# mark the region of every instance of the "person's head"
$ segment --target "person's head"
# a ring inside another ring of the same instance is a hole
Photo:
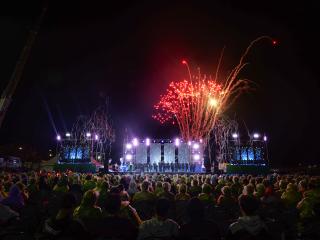
[[[25,185],[20,181],[21,182],[17,182],[16,184],[22,193],[23,191],[24,193],[25,187]]]
[[[202,192],[206,194],[210,194],[212,191],[212,187],[208,184],[203,184],[202,188]]]
[[[301,180],[298,185],[298,188],[299,192],[304,192],[307,188],[307,182],[305,180]]]
[[[97,200],[97,197],[95,191],[91,190],[88,190],[84,195],[82,199],[81,205],[91,207],[95,205]]]
[[[197,179],[193,179],[191,183],[192,186],[198,186],[198,180]]]
[[[264,193],[265,191],[265,186],[261,183],[260,183],[256,185],[256,191],[259,193]]]
[[[187,185],[185,184],[180,184],[179,187],[179,193],[184,194],[187,192]]]
[[[141,186],[141,190],[144,191],[148,191],[148,189],[150,185],[150,183],[146,180],[142,182]]]
[[[119,194],[109,194],[107,198],[105,204],[105,209],[108,213],[112,214],[116,214],[120,211],[121,205],[121,198]]]
[[[164,182],[163,184],[163,188],[164,192],[170,192],[171,188],[171,184],[167,182]]]
[[[221,190],[222,194],[227,197],[231,197],[231,188],[228,186],[224,186]]]
[[[286,191],[290,192],[291,191],[297,191],[297,189],[296,185],[292,184],[294,183],[289,183],[287,186]]]
[[[239,177],[237,176],[233,176],[233,180],[232,178],[233,183],[239,183]]]
[[[247,216],[251,216],[255,215],[257,210],[258,210],[259,206],[259,202],[255,197],[247,195],[241,195],[238,199],[239,204],[240,208],[241,211],[243,215]]]
[[[254,192],[254,186],[251,184],[247,184],[249,185],[244,186],[243,193],[243,195],[251,195],[252,196]]]
[[[287,186],[287,182],[284,180],[280,180],[279,185],[280,190],[285,190]]]
[[[157,200],[155,208],[156,212],[156,215],[159,217],[164,219],[167,218],[168,213],[170,208],[170,201],[166,199],[162,199],[162,198],[158,200]]]
[[[197,197],[193,197],[195,198],[190,199],[188,203],[187,209],[187,213],[189,217],[191,220],[198,219],[202,219],[204,216],[204,206],[201,200],[200,201]]]

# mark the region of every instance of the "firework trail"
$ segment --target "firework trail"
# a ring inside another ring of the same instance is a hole
[[[246,79],[241,79],[237,76],[248,63],[244,61],[248,53],[254,44],[263,39],[271,40],[273,46],[277,42],[268,36],[262,36],[252,41],[246,49],[239,61],[239,62],[225,79],[219,79],[219,71],[223,56],[224,48],[222,51],[218,63],[217,69],[213,78],[201,73],[200,69],[194,74],[190,69],[188,63],[184,60],[181,62],[187,67],[189,79],[178,82],[171,82],[167,90],[166,94],[161,96],[159,101],[154,107],[156,112],[152,117],[162,123],[170,122],[174,124],[177,123],[180,129],[181,136],[185,141],[202,139],[206,143],[209,139],[210,133],[212,132],[219,117],[223,113],[232,105],[243,92],[249,90],[251,85],[250,81]]]

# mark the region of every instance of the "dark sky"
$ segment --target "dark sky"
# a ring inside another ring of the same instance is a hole
[[[236,116],[242,129],[244,121],[250,131],[264,132],[268,135],[271,161],[274,165],[305,164],[319,161],[319,106],[318,57],[319,44],[316,7],[302,2],[281,5],[275,1],[268,1],[232,3],[228,1],[143,1],[128,4],[123,1],[70,1],[50,1],[48,11],[25,68],[25,70],[1,130],[0,143],[30,143],[45,151],[54,146],[56,133],[47,111],[50,111],[57,131],[62,133],[69,129],[79,114],[90,114],[108,95],[110,103],[110,110],[117,134],[117,147],[121,145],[125,127],[135,136],[163,137],[170,138],[176,136],[178,130],[168,126],[161,126],[151,118],[153,106],[165,90],[169,82],[181,80],[186,74],[185,68],[181,65],[181,59],[187,59],[194,68],[200,66],[203,72],[214,73],[219,53],[225,44],[226,48],[222,71],[229,71],[237,62],[241,54],[252,40],[261,35],[269,35],[278,40],[279,44],[276,48],[267,41],[260,42],[248,56],[249,65],[241,75],[257,83],[256,90],[243,95],[227,113],[231,116]],[[25,42],[28,31],[41,11],[42,1],[22,1],[14,0],[8,5],[2,2],[0,24],[1,31],[0,46],[0,85],[1,91],[10,77],[19,54]]]

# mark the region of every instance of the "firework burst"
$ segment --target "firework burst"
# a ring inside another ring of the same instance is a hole
[[[250,88],[250,81],[246,79],[240,79],[238,76],[240,72],[247,64],[244,60],[252,46],[261,39],[269,39],[273,44],[274,40],[267,36],[262,36],[251,42],[241,57],[239,62],[225,79],[219,80],[219,70],[224,50],[223,48],[214,78],[202,74],[199,68],[196,74],[191,71],[187,62],[183,59],[182,63],[187,67],[189,75],[189,79],[178,82],[171,82],[167,90],[166,94],[161,96],[160,100],[154,107],[156,111],[152,117],[162,123],[177,123],[180,129],[181,136],[185,141],[203,139],[206,143],[219,117],[223,113],[231,106],[242,93]]]

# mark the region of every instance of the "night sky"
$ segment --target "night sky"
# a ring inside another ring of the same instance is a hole
[[[118,157],[126,128],[132,136],[158,138],[174,138],[179,130],[171,126],[162,126],[152,119],[153,106],[165,90],[169,82],[181,80],[187,76],[185,67],[181,63],[181,59],[186,59],[193,68],[200,66],[204,73],[214,73],[221,48],[226,47],[222,71],[227,72],[235,65],[250,41],[262,35],[270,35],[280,43],[275,47],[267,41],[262,41],[249,53],[247,60],[251,63],[240,75],[257,83],[255,90],[241,96],[226,114],[238,120],[240,129],[245,129],[244,122],[251,132],[266,133],[269,139],[269,148],[271,163],[276,166],[317,163],[320,154],[319,141],[319,104],[318,57],[319,43],[316,7],[305,3],[280,5],[275,1],[257,1],[253,4],[235,0],[240,3],[205,1],[143,1],[127,3],[123,1],[76,1],[50,1],[49,8],[27,63],[21,80],[0,132],[0,143],[30,143],[43,152],[55,146],[55,129],[61,133],[71,129],[73,123],[79,114],[89,114],[108,97],[110,104],[110,111],[116,131],[117,141],[113,153],[113,157]],[[12,72],[20,52],[25,43],[28,31],[41,11],[42,1],[22,1],[15,0],[0,4],[1,13],[0,24],[1,33],[0,44],[0,89],[3,90]]]

